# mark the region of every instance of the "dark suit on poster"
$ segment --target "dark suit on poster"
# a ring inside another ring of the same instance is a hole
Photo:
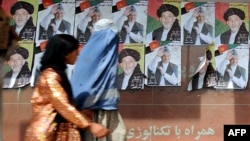
[[[130,89],[142,89],[144,86],[144,80],[145,76],[141,71],[139,65],[137,65],[134,71],[130,77],[128,83],[128,84],[125,90]],[[117,77],[117,85],[118,89],[122,89],[122,85],[125,75],[124,71],[123,73],[119,74]]]
[[[32,18],[30,18],[26,23],[19,33],[18,37],[19,36],[22,40],[33,40],[35,36],[36,28],[33,23]],[[14,31],[16,30],[16,24],[12,26],[11,26]]]
[[[243,25],[242,24],[237,34],[236,35],[234,42],[234,44],[247,44],[248,42],[248,36],[249,34],[246,28],[245,27],[244,22]],[[230,37],[231,33],[231,30],[229,30],[221,34],[220,39],[221,43],[224,44],[228,44],[229,42]]]
[[[205,88],[214,86],[214,84],[213,83],[209,81],[209,78],[215,77],[215,74],[216,72],[211,63],[210,62],[206,68],[206,71],[204,75],[203,73],[203,77],[201,73],[200,75],[200,72],[198,72],[191,78],[192,88],[191,90],[195,90]],[[198,80],[203,79],[202,84],[201,86],[200,82],[202,82]]]
[[[192,28],[191,34],[187,33],[189,32],[184,29],[184,43],[187,44],[195,44],[195,43],[197,39],[196,37],[198,36],[198,35],[194,28]],[[211,34],[211,37],[213,32],[213,27],[210,25],[206,23],[204,23],[203,27],[201,29],[201,33],[205,35],[210,34]],[[201,39],[200,38],[200,43],[203,44],[208,44],[208,43]],[[188,36],[191,37],[191,40],[187,42],[185,42],[185,40]],[[196,21],[193,26],[194,27],[198,27],[198,23]]]
[[[47,31],[42,27],[40,25],[40,32],[39,39],[48,39],[54,35],[55,33],[54,34],[53,30],[51,26],[49,26]],[[70,33],[70,29],[71,25],[68,21],[64,20],[62,20],[61,24],[60,24],[58,29],[61,33],[65,33],[65,32],[69,34]],[[50,24],[55,24],[55,19],[52,19],[50,22]],[[48,37],[44,37],[44,34],[48,35],[46,36]]]
[[[246,75],[245,77],[246,72],[245,68],[242,67],[238,65],[236,68],[235,72],[234,73],[234,77],[241,78],[239,77],[243,77],[243,80],[246,81]],[[229,80],[230,82],[230,77],[228,72],[226,71],[225,70],[224,78],[223,76],[225,83],[226,81],[226,85],[228,85]],[[236,89],[240,88],[237,84],[233,82],[233,88],[237,88]],[[226,70],[229,69],[230,69],[230,65],[227,65]]]
[[[169,64],[165,72],[166,73],[170,75],[172,75],[174,72],[174,74],[177,78],[178,74],[178,66],[170,62],[169,63]],[[159,69],[156,69],[155,75],[152,71],[153,70],[148,69],[149,76],[147,77],[151,78],[153,75],[156,79],[156,85],[160,85],[160,82],[162,78],[162,75]],[[164,79],[165,85],[167,86],[174,85],[178,85],[176,84],[171,84],[168,80]],[[162,62],[159,62],[157,66],[157,68],[159,67],[163,67],[163,66]]]
[[[143,35],[143,25],[138,22],[135,22],[131,30],[132,33],[137,34],[139,33],[142,37]],[[127,32],[125,28],[123,27],[125,26],[129,26],[128,21],[125,21],[120,32],[120,36],[122,40],[122,42],[126,42],[125,41],[127,35]],[[129,36],[130,43],[138,43],[130,37]]]
[[[192,83],[191,81],[192,85],[192,90],[202,89],[200,88],[199,89],[199,85],[200,73],[199,72],[195,74],[192,78]],[[205,79],[206,81],[205,76],[202,82],[203,82],[202,88],[204,87],[205,82],[206,83]]]
[[[28,66],[28,65],[27,61],[23,66],[16,78],[15,81],[15,82],[12,88],[16,88],[24,86],[28,84],[29,84],[31,72]],[[10,79],[12,76],[13,72],[12,70],[8,72],[7,72],[4,77],[3,84],[3,88],[8,88],[8,87],[10,83]]]
[[[78,27],[77,29],[77,38],[79,42],[86,43],[89,39],[91,35],[91,32],[89,28],[86,28],[85,32],[83,33]],[[92,21],[90,21],[89,23],[88,21],[87,27],[94,27],[94,25]]]

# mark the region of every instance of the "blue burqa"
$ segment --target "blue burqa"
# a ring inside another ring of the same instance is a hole
[[[90,38],[87,43],[81,51],[76,61],[71,80],[73,95],[74,99],[77,109],[83,110],[88,108],[93,109],[113,110],[118,109],[118,105],[120,98],[120,96],[116,86],[117,67],[118,55],[118,45],[119,41],[117,33],[109,27],[106,27],[94,32]]]

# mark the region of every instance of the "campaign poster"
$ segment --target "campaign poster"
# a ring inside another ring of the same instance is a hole
[[[75,13],[75,20],[74,31],[74,35],[78,40],[80,44],[86,44],[93,32],[94,27],[95,23],[101,19],[113,19],[112,14],[112,9],[111,11],[112,4],[112,0],[101,0],[97,1],[85,0],[78,0],[77,2],[76,0]]]
[[[182,41],[183,45],[193,45],[197,46],[202,45],[208,45],[214,43],[214,35],[215,15],[214,2],[182,2],[182,13],[181,17],[182,37]]]
[[[181,86],[181,44],[170,43],[168,44],[160,45],[160,46],[151,50],[151,52],[147,53],[145,56],[145,73],[147,77],[146,84],[149,86]]]
[[[56,1],[56,2],[48,0],[45,2],[41,0],[39,0],[38,19],[37,18],[36,39],[35,41],[36,45],[36,52],[39,52],[45,49],[40,46],[43,42],[45,42],[51,37],[54,35],[59,34],[68,34],[73,35],[74,24],[75,6],[75,1],[73,0],[64,0]]]
[[[215,21],[216,19],[215,26],[215,44],[218,46],[222,44],[248,44],[249,37],[249,33],[248,4],[246,3],[230,3],[216,2],[215,5]]]
[[[194,73],[190,78],[188,83],[188,87],[187,89],[188,91],[192,91],[201,89],[210,88],[214,88],[214,86],[216,86],[217,79],[216,68],[215,57],[214,48],[214,44],[211,44],[204,48],[204,50],[203,55],[202,55],[198,58],[197,58],[199,61],[200,62]]]
[[[215,88],[218,89],[245,89],[247,85],[248,81],[249,55],[249,49],[248,45],[243,45],[245,44],[239,45],[233,45],[223,44],[219,46],[217,46],[215,57],[217,74],[217,82]]]
[[[148,1],[144,0],[114,0],[113,3],[112,11],[114,18],[113,18],[118,28],[120,40],[121,43],[126,44],[136,44],[136,43],[140,44],[144,42],[146,33],[147,13],[147,9]]]
[[[4,65],[0,67],[2,67],[4,68],[4,72],[3,83],[2,88],[20,88],[26,86],[30,84],[31,70],[32,63],[33,57],[33,44],[19,43],[15,48],[11,48],[8,52],[6,56],[6,60],[4,61]]]
[[[146,79],[146,75],[144,73],[144,62],[145,64],[144,57],[144,45],[142,44],[119,44],[123,47],[119,49],[118,64],[118,65],[117,86],[119,90],[139,90],[144,89],[144,83]]]
[[[172,43],[170,42],[180,43],[181,41],[181,7],[181,2],[163,1],[148,0],[148,11],[147,24],[146,35],[146,39],[145,43],[147,47],[152,41],[165,42],[165,44]]]

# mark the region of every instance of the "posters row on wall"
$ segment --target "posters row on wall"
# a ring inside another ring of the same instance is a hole
[[[119,30],[120,44],[119,60],[118,64],[119,70],[117,78],[118,88],[122,90],[131,89],[144,89],[144,85],[153,86],[181,86],[181,64],[182,48],[190,45],[204,48],[204,54],[200,58],[200,63],[190,81],[187,90],[201,89],[205,87],[211,87],[219,89],[245,89],[248,80],[249,40],[249,3],[196,2],[189,2],[158,0],[60,0],[41,0],[33,1],[23,0],[21,1],[13,0],[3,2],[2,6],[12,19],[11,24],[13,28],[22,40],[18,42],[20,46],[17,50],[12,51],[6,61],[6,76],[4,80],[3,88],[16,88],[28,85],[35,86],[36,80],[39,75],[39,62],[45,48],[47,40],[52,36],[56,34],[69,34],[75,36],[79,41],[79,47],[83,48],[91,36],[95,22],[103,18],[111,19],[116,23]],[[68,73],[69,79],[73,71],[74,66],[68,66]]]

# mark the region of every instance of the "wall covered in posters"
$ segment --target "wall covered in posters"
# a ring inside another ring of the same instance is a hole
[[[6,61],[8,68],[4,83],[3,88],[16,88],[28,85],[34,86],[39,72],[39,59],[42,55],[47,41],[50,37],[56,34],[69,34],[75,36],[79,41],[79,46],[83,47],[91,36],[95,22],[103,18],[111,19],[116,23],[119,30],[120,44],[120,51],[124,49],[129,45],[144,51],[139,53],[131,51],[126,56],[122,53],[121,62],[117,65],[120,69],[118,79],[119,89],[123,90],[130,89],[143,89],[144,85],[153,86],[181,86],[181,64],[182,48],[187,47],[191,45],[204,48],[204,53],[209,53],[202,56],[206,60],[201,61],[202,65],[191,78],[188,90],[200,89],[204,87],[213,87],[217,89],[245,89],[248,79],[248,52],[249,28],[248,3],[203,2],[159,1],[147,0],[81,0],[77,1],[71,0],[60,0],[56,1],[40,0],[32,3],[28,1],[13,1],[4,3],[3,7],[9,12],[12,19],[11,25],[21,39],[20,46],[28,50],[25,56],[19,66],[14,66],[11,55]],[[125,67],[123,59],[128,56],[131,57],[130,63]],[[74,66],[69,66],[69,78]],[[213,80],[213,84],[208,84],[210,80]],[[208,45],[212,47],[207,51]],[[20,69],[15,71],[15,67]],[[208,64],[212,64],[211,68]]]
[[[118,81],[122,99],[121,112],[125,119],[128,130],[127,139],[136,141],[187,140],[222,140],[223,124],[240,123],[244,124],[249,123],[248,110],[249,96],[245,95],[249,85],[248,77],[249,51],[249,3],[217,2],[188,2],[160,0],[55,0],[40,0],[34,1],[24,0],[16,6],[17,0],[3,1],[3,6],[6,11],[13,19],[10,23],[22,39],[19,43],[21,48],[12,54],[19,52],[19,58],[23,59],[20,64],[25,64],[26,68],[23,74],[11,76],[11,65],[13,61],[6,60],[6,81],[6,85],[3,85],[10,94],[5,97],[11,97],[16,89],[11,88],[23,88],[14,99],[18,101],[25,95],[32,92],[27,90],[27,86],[35,86],[36,79],[39,74],[39,59],[42,55],[48,38],[56,34],[64,33],[74,35],[80,42],[79,46],[83,48],[91,34],[94,22],[100,18],[114,19],[120,30],[120,44]],[[23,30],[14,26],[24,16],[30,21],[28,27]],[[26,13],[12,12],[19,7],[27,7]],[[61,17],[63,26],[57,27],[55,16]],[[75,66],[69,66],[68,77],[72,72]],[[22,108],[30,113],[22,104]],[[56,15],[55,8],[59,11]],[[168,62],[163,64],[163,59]],[[4,119],[8,118],[5,113]],[[12,105],[7,103],[7,107]],[[18,111],[12,114],[18,114]]]

